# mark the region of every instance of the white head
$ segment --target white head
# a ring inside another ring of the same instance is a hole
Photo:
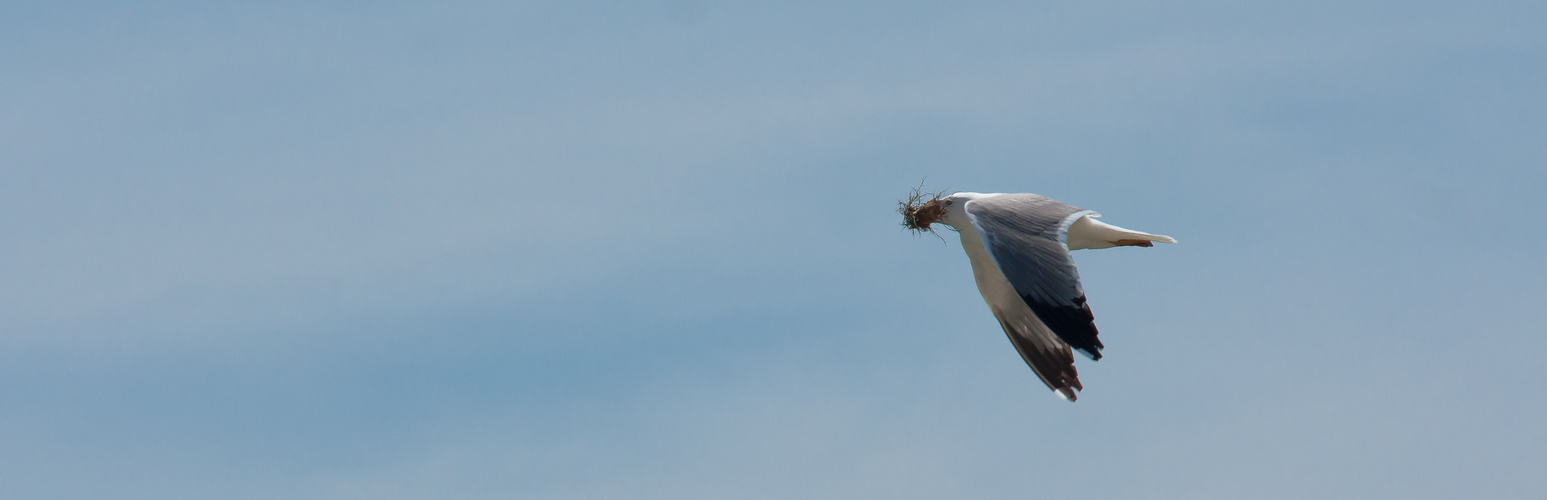
[[[988,194],[968,192],[961,192],[952,194],[941,199],[945,214],[937,221],[959,230],[970,227],[970,222],[965,211],[965,206],[967,202],[977,199],[996,196],[1000,193],[992,193]]]

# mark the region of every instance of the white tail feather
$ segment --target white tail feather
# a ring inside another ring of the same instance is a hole
[[[1094,219],[1092,214],[1080,218],[1071,224],[1067,233],[1066,244],[1070,250],[1111,248],[1117,246],[1116,242],[1122,240],[1139,240],[1166,243],[1176,243],[1175,239],[1168,236],[1151,234],[1131,230],[1107,224]]]

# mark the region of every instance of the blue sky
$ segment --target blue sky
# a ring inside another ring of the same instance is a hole
[[[181,2],[17,2],[0,5],[0,332],[0,495],[10,498],[1352,498],[1535,498],[1547,495],[1546,309],[1542,187],[1547,185],[1547,7],[1539,2],[1237,2],[723,3],[687,2],[271,2],[253,6]],[[1073,406],[1054,398],[1021,362],[977,294],[958,243],[903,233],[894,202],[927,175],[929,189],[1038,193],[1102,212],[1109,223],[1175,236],[1180,245],[1076,254],[1107,348],[1103,361],[1078,365],[1087,389]]]

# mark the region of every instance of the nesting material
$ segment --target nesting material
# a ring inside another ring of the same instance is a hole
[[[899,200],[898,212],[904,216],[903,226],[908,229],[917,233],[929,232],[933,233],[932,223],[940,221],[945,216],[945,203],[942,199],[946,192],[924,193],[921,186],[913,189],[912,193],[904,200]]]

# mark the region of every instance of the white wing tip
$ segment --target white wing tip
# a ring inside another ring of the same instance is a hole
[[[1164,243],[1173,244],[1177,242],[1174,238],[1168,236],[1162,235],[1153,235],[1154,237],[1153,241]]]

